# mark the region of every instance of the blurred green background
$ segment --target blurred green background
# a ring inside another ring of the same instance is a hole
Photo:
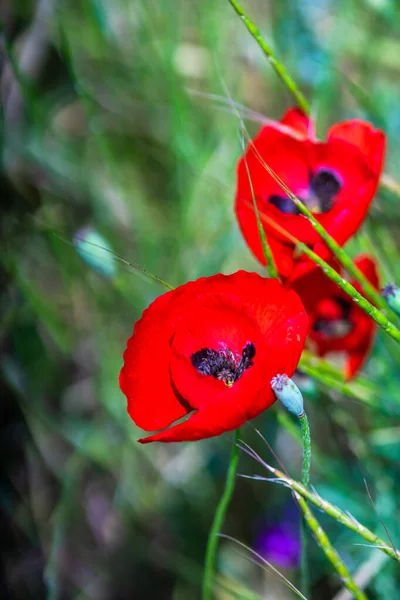
[[[3,485],[2,551],[4,575],[0,598],[65,600],[198,599],[207,534],[223,485],[232,436],[186,444],[141,446],[135,442],[140,433],[126,413],[126,402],[117,385],[123,350],[136,320],[150,301],[166,290],[127,263],[138,264],[175,286],[198,276],[243,269],[262,271],[241,238],[234,216],[235,166],[243,145],[239,115],[253,136],[263,118],[278,118],[294,103],[227,0],[37,0],[3,0],[0,8],[2,60],[2,213],[0,246],[1,366]],[[311,102],[321,137],[332,122],[360,116],[385,129],[388,137],[386,172],[398,177],[400,121],[399,96],[400,67],[399,6],[396,0],[247,0],[246,8]],[[399,348],[380,332],[362,380],[352,385],[350,396],[305,380],[314,449],[312,480],[320,494],[348,510],[369,527],[400,545],[399,508],[400,443]],[[272,483],[240,478],[223,531],[255,549],[276,524],[289,524],[298,536],[298,513],[289,491]],[[242,555],[247,552],[231,541],[220,540],[218,598],[283,599],[295,597],[282,580]],[[350,253],[369,249],[379,258],[383,281],[400,280],[398,199],[387,192],[379,194],[362,230],[348,246]],[[319,515],[322,524],[351,570],[367,572],[369,599],[399,599],[399,568],[329,518]],[[254,422],[289,472],[298,479],[301,453],[295,425],[275,407]],[[310,541],[313,600],[334,598],[341,586],[316,544]],[[249,423],[242,431],[243,438],[269,462],[276,460]],[[265,552],[265,557],[298,586],[298,570]],[[268,476],[251,458],[241,455],[239,472]],[[285,526],[279,535],[285,545]]]

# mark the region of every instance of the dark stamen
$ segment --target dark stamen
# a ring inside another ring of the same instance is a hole
[[[313,326],[313,330],[321,333],[325,335],[330,338],[341,338],[345,336],[350,333],[353,328],[353,324],[351,322],[341,319],[337,319],[333,320],[321,318],[322,319],[317,319]]]
[[[288,196],[273,195],[269,197],[269,202],[275,206],[283,213],[297,215],[301,213],[295,204]]]
[[[330,170],[324,169],[315,174],[310,173],[309,178],[309,188],[304,197],[298,196],[298,199],[314,213],[324,213],[329,211],[334,205],[336,194],[341,190],[341,185],[337,177]],[[294,202],[288,196],[275,194],[268,197],[268,202],[272,204],[281,212],[285,214],[297,215],[301,214]]]
[[[349,319],[350,312],[354,305],[353,305],[351,301],[345,298],[339,297],[335,297],[334,299],[341,309],[342,313],[342,317],[340,318],[347,320]]]
[[[352,303],[344,298],[338,297],[333,299],[341,310],[341,315],[334,319],[322,317],[316,320],[313,325],[313,330],[322,333],[331,338],[341,338],[348,334],[353,329],[354,325],[350,318],[350,312],[352,308]]]
[[[336,194],[340,191],[341,185],[336,176],[331,172],[327,170],[321,170],[316,174],[312,175],[310,178],[310,191],[319,199],[319,212],[323,213],[329,211],[333,207]]]
[[[240,354],[232,352],[229,348],[217,351],[209,348],[203,348],[191,355],[191,360],[194,367],[201,373],[205,375],[209,375],[224,382],[229,388],[233,385],[246,369],[250,368],[253,364],[253,359],[256,353],[254,343],[248,342],[242,350],[241,356]]]

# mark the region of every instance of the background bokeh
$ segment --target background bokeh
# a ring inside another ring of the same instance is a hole
[[[1,321],[0,325],[3,471],[1,544],[4,574],[0,598],[66,600],[195,600],[199,594],[205,545],[214,510],[222,489],[232,436],[186,444],[140,446],[135,442],[140,433],[126,414],[126,402],[117,385],[123,350],[136,320],[149,302],[166,289],[133,266],[138,264],[174,286],[199,276],[244,269],[262,271],[243,242],[234,217],[235,165],[244,142],[241,118],[252,136],[264,117],[279,118],[293,101],[226,0],[37,0],[5,0],[1,3],[2,211],[0,238]],[[320,136],[335,121],[360,116],[385,129],[389,141],[385,172],[398,177],[400,124],[400,15],[397,0],[250,0],[244,5],[311,102]],[[399,508],[400,408],[399,391],[400,353],[394,342],[379,332],[373,354],[360,381],[350,385],[351,396],[302,379],[312,428],[314,458],[312,480],[319,493],[350,512],[372,529],[400,544]],[[287,489],[272,483],[240,478],[223,531],[261,553],[298,586],[296,545],[298,541],[298,511]],[[283,599],[295,597],[282,580],[246,558],[246,549],[222,539],[219,558],[220,580],[217,598]],[[386,191],[378,194],[363,229],[348,246],[350,254],[369,249],[379,258],[383,281],[400,280],[398,198]],[[376,550],[359,545],[361,539],[321,514],[320,520],[351,570],[366,572],[370,599],[400,599],[398,566]],[[268,463],[276,460],[252,426],[257,426],[291,475],[299,477],[301,455],[296,425],[275,406],[243,429],[242,436]],[[316,544],[310,541],[313,600],[333,598],[341,586]],[[269,475],[248,456],[241,455],[240,473]]]

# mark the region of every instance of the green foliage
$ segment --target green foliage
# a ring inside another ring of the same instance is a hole
[[[199,276],[245,269],[263,272],[242,241],[233,213],[236,162],[241,152],[242,118],[250,135],[256,133],[258,114],[277,119],[293,101],[228,1],[103,0],[18,2],[6,1],[2,123],[4,196],[0,240],[2,289],[0,294],[3,396],[10,424],[4,437],[9,464],[3,503],[14,529],[27,545],[18,553],[9,552],[8,575],[12,584],[28,581],[18,597],[59,599],[164,598],[198,599],[208,531],[225,476],[230,446],[224,438],[183,445],[143,447],[135,443],[140,434],[126,414],[125,400],[117,385],[125,344],[140,313],[167,285],[174,286]],[[389,139],[386,172],[394,177],[400,157],[398,92],[399,8],[395,0],[354,2],[264,2],[249,0],[244,8],[307,99],[321,135],[332,122],[353,117],[367,118],[384,127]],[[313,453],[312,481],[323,498],[351,513],[389,546],[400,546],[399,509],[399,346],[381,330],[363,375],[350,384],[343,380],[339,366],[303,354],[301,371],[316,382],[316,391],[304,397],[311,424]],[[366,250],[378,256],[384,282],[399,281],[398,184],[386,175],[365,226],[345,248],[349,257]],[[242,479],[237,484],[223,530],[251,547],[263,526],[283,519],[290,493],[282,486]],[[276,598],[289,598],[292,593],[268,571],[236,554],[233,543],[222,538],[216,598],[256,598],[271,589]],[[256,423],[293,480],[298,480],[301,467],[300,437],[289,415],[270,409]],[[322,514],[318,519],[352,574],[367,561],[375,550],[355,545],[355,533]],[[308,549],[313,600],[334,597],[338,583],[318,547],[310,541]],[[389,562],[384,563],[367,583],[366,596],[379,600],[394,598],[400,584],[399,570]],[[76,248],[76,235],[83,230],[101,235],[101,246],[112,251],[89,258]],[[241,435],[269,464],[271,455],[249,423]],[[254,460],[243,453],[240,472],[253,474]],[[297,572],[285,573],[298,586]],[[257,474],[268,476],[261,465]]]

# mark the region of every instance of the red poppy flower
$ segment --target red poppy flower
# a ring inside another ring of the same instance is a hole
[[[273,403],[275,399],[270,383],[272,377],[279,373],[293,374],[303,349],[308,326],[308,317],[296,293],[283,287],[277,280],[263,278],[256,274],[240,271],[232,275],[225,276],[220,274],[190,282],[157,298],[137,322],[124,354],[124,365],[120,374],[120,387],[127,397],[129,415],[138,426],[148,431],[163,429],[190,413],[186,420],[152,436],[139,440],[143,443],[155,441],[167,442],[196,440],[211,437],[236,428],[256,416]]]
[[[316,218],[339,244],[343,245],[358,229],[366,214],[375,192],[382,169],[385,145],[385,134],[360,120],[352,120],[334,125],[329,131],[325,143],[315,138],[313,122],[299,109],[290,109],[280,122],[265,125],[248,147],[244,156],[239,161],[237,171],[236,214],[243,234],[249,246],[257,258],[265,264],[253,208],[253,192],[259,209],[261,218],[279,273],[286,279],[289,275],[293,279],[313,267],[313,263],[304,256],[295,258],[294,245],[284,234],[284,230],[306,244],[325,259],[329,259],[329,251],[312,226],[265,168],[265,163],[282,179],[287,186],[313,213]],[[277,232],[276,223],[282,230]]]
[[[332,353],[344,353],[346,357],[344,371],[345,378],[350,379],[355,376],[364,363],[368,356],[372,346],[376,330],[376,323],[361,308],[319,269],[317,269],[296,281],[293,286],[301,298],[310,318],[310,330],[308,338],[311,346],[320,357]],[[361,255],[354,260],[356,265],[377,290],[379,286],[379,279],[374,259],[366,255]],[[351,281],[352,285],[361,293],[363,293],[358,283]],[[338,271],[341,272],[340,268],[336,265]]]

